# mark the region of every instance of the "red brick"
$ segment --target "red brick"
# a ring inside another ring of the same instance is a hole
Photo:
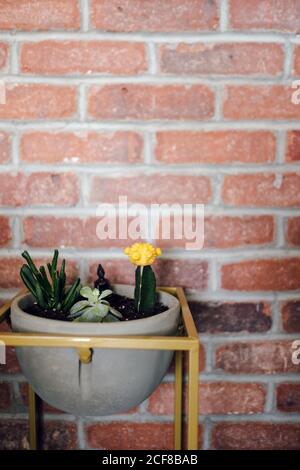
[[[207,287],[208,279],[208,262],[201,260],[196,260],[188,259],[184,260],[166,259],[157,259],[153,267],[156,274],[157,282],[158,286],[180,286],[188,288],[202,290]],[[91,264],[89,272],[90,280],[95,279],[96,275],[96,271],[99,261],[103,264],[107,276],[112,283],[134,284],[134,266],[130,265],[127,260],[119,260],[115,259],[109,260],[104,259]]]
[[[263,412],[265,403],[266,391],[262,385],[254,383],[206,382],[202,382],[199,387],[199,413],[203,415],[214,414],[250,414]],[[149,400],[148,410],[151,414],[158,415],[172,415],[174,412],[174,383],[162,383],[151,396]]]
[[[8,218],[4,216],[0,216],[0,246],[5,246],[9,245],[10,242],[12,237],[11,231],[9,218]]]
[[[40,42],[24,43],[21,50],[21,71],[25,73],[47,75],[82,74],[104,73],[108,74],[127,75],[131,75],[141,73],[147,71],[147,64],[145,46],[141,43],[133,43],[122,41],[60,41],[48,40]]]
[[[248,30],[274,30],[292,32],[300,32],[299,25],[300,5],[298,0],[262,0],[231,0],[229,13],[230,25],[233,29]]]
[[[80,131],[76,132],[28,132],[22,135],[20,148],[22,161],[36,163],[103,163],[116,164],[137,163],[142,161],[143,147],[143,140],[141,136],[135,132],[125,131],[109,132]]]
[[[204,85],[155,85],[133,84],[112,84],[114,85],[94,86],[90,88],[88,99],[88,112],[90,117],[95,119],[110,120],[204,120],[213,118],[214,108],[214,95],[211,89]]]
[[[123,247],[133,240],[128,239],[108,239],[102,240],[97,237],[97,225],[101,218],[95,218],[82,219],[74,217],[69,217],[59,218],[52,216],[45,217],[33,216],[25,219],[23,223],[24,240],[22,241],[27,245],[33,247],[51,247],[92,248],[99,248],[104,247],[108,248],[115,247]],[[116,228],[122,223],[122,217],[118,218]],[[114,223],[114,218],[111,222]]]
[[[300,47],[299,45],[295,45],[294,48],[294,62],[293,73],[298,76],[300,75]]]
[[[0,119],[7,120],[32,120],[55,119],[63,119],[75,116],[77,106],[76,87],[72,86],[62,86],[46,84],[6,84],[6,104],[0,106]]]
[[[190,301],[189,303],[192,314],[197,328],[200,333],[208,333],[212,334],[225,333],[232,333],[245,331],[251,333],[268,331],[272,325],[272,316],[270,304],[262,302],[258,303],[242,302],[202,302]]]
[[[28,175],[22,173],[14,174],[0,174],[0,185],[2,189],[0,196],[0,205],[13,207],[31,205],[42,205],[53,206],[57,205],[64,206],[71,206],[77,204],[79,197],[78,181],[76,175],[69,173],[43,173],[41,172]]]
[[[205,219],[205,247],[214,248],[228,248],[240,246],[255,245],[259,245],[273,242],[274,230],[274,221],[272,216],[245,216],[241,217],[223,216],[210,216]]]
[[[288,243],[295,246],[300,246],[300,217],[293,217],[288,219],[287,228],[286,238]]]
[[[51,3],[47,0],[22,0],[14,1],[0,0],[0,29],[5,30],[21,30],[25,31],[46,30],[74,30],[80,28],[80,16],[78,0],[51,0]]]
[[[45,450],[73,450],[77,448],[77,428],[76,423],[64,421],[48,421],[43,426],[43,437],[42,448]],[[2,419],[0,422],[0,446],[1,450],[29,450],[28,433],[28,422],[21,420],[12,420]]]
[[[2,71],[6,71],[7,69],[8,64],[9,48],[8,44],[4,42],[0,42],[0,70]],[[0,3],[0,7],[1,9],[1,5]],[[1,22],[1,18],[0,20]]]
[[[285,412],[300,412],[300,383],[285,383],[283,384],[279,384],[276,391],[277,407],[280,411]]]
[[[9,288],[24,287],[19,275],[20,270],[24,260],[20,257],[18,258],[14,258],[2,257],[0,260],[0,288]],[[68,259],[66,261],[66,269],[69,281],[73,279],[78,276],[78,267],[76,262]],[[45,264],[49,259],[38,259],[34,258],[37,265]]]
[[[5,132],[0,131],[0,164],[6,163],[10,160],[11,152],[11,139],[10,135]]]
[[[222,197],[225,204],[234,206],[254,206],[258,207],[262,206],[271,207],[296,207],[300,206],[300,194],[299,190],[300,182],[300,173],[261,173],[259,174],[241,174],[225,176],[222,191]]]
[[[282,423],[250,422],[246,423],[240,423],[219,423],[214,426],[212,434],[213,448],[225,450],[299,450],[300,446],[300,424]]]
[[[1,419],[0,422],[0,450],[29,450],[28,431],[28,421]]]
[[[219,75],[224,76],[228,75],[232,76],[239,75],[254,76],[258,75],[263,76],[271,76],[280,74],[283,70],[284,54],[282,46],[278,44],[266,43],[216,43],[194,43],[193,44],[181,43],[176,45],[170,44],[160,46],[159,51],[160,70],[164,73],[176,74],[201,75]]]
[[[277,120],[300,119],[300,106],[292,103],[292,96],[295,90],[289,86],[277,85],[233,85],[226,88],[224,93],[223,106],[223,113],[225,118],[241,120],[246,119],[258,119]]]
[[[7,410],[10,406],[11,404],[10,387],[8,383],[0,383],[0,409],[3,410]]]
[[[173,259],[161,259],[156,262],[154,269],[157,275],[157,284],[163,286],[179,286],[192,289],[203,290],[207,288],[208,280],[208,264],[206,261],[194,259],[179,260]]]
[[[288,132],[287,137],[286,160],[288,162],[298,162],[300,159],[300,131],[296,130],[294,130]]]
[[[197,204],[210,202],[211,196],[211,187],[210,180],[205,176],[162,174],[145,175],[132,173],[122,177],[116,176],[96,176],[91,179],[90,202],[95,203],[119,203],[119,196],[126,196],[128,203],[158,204],[169,203],[169,204],[176,203],[199,203]]]
[[[259,245],[273,242],[274,230],[274,219],[270,216],[246,216],[242,217],[226,216],[207,216],[204,220],[204,248],[221,248],[223,249],[242,246],[253,245]],[[200,232],[203,226],[203,219],[200,217],[196,218],[192,217],[188,219],[185,218],[183,223],[182,215],[172,215],[169,217],[160,216],[156,225],[155,236],[158,241],[157,243],[163,248],[185,248],[187,243],[196,241],[196,233],[199,243],[203,241],[200,237]],[[180,239],[175,238],[175,229],[177,224],[183,224],[183,233]],[[167,239],[162,229],[165,223],[170,223],[170,228]],[[189,224],[190,233],[187,238],[184,231],[185,224]]]
[[[235,162],[238,163],[265,163],[274,161],[275,157],[276,143],[275,138],[273,133],[268,131],[234,131],[161,131],[156,134],[156,159],[164,163],[177,164],[175,163],[223,164]]]
[[[216,351],[216,368],[222,370],[227,373],[242,374],[267,374],[300,372],[300,365],[293,364],[292,359],[292,354],[294,350],[292,348],[292,341],[266,341],[258,342],[236,342],[224,344],[218,347]]]
[[[293,300],[287,302],[282,305],[281,309],[282,321],[283,329],[288,333],[300,333],[300,301],[298,300]]]
[[[290,258],[282,259],[266,259],[245,261],[223,265],[221,271],[221,278],[222,288],[230,290],[255,291],[275,291],[296,290],[300,288],[300,258]]]
[[[168,2],[162,2],[159,0],[153,0],[149,3],[142,0],[129,0],[121,4],[116,0],[93,0],[91,4],[91,27],[106,31],[132,32],[137,31],[169,32],[213,30],[217,28],[219,18],[217,1],[213,0],[168,0]]]
[[[95,449],[114,450],[150,450],[154,449],[165,450],[173,449],[173,423],[136,423],[120,421],[118,422],[100,423],[90,424],[86,426],[86,434],[88,446]]]
[[[76,423],[64,421],[47,421],[44,425],[43,439],[42,446],[43,450],[74,450],[78,449],[77,439],[77,427]]]
[[[200,413],[205,415],[210,414],[246,414],[261,413],[263,412],[266,398],[266,390],[261,384],[255,383],[250,383],[213,382],[200,385]],[[202,397],[202,405],[201,402],[201,395]]]

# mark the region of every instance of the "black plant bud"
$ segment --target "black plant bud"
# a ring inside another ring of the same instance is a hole
[[[94,287],[98,289],[100,292],[107,289],[110,289],[110,284],[108,280],[108,279],[105,278],[105,272],[101,264],[98,265],[97,274],[98,277],[94,284]]]

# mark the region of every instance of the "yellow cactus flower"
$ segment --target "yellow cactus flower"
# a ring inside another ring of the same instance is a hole
[[[161,249],[155,247],[149,243],[135,243],[129,247],[125,248],[124,252],[129,258],[132,264],[139,266],[144,266],[151,265],[155,260],[157,256],[161,255]]]

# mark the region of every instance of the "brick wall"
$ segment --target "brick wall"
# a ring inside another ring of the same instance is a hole
[[[202,341],[199,427],[201,448],[244,449],[249,448],[300,449],[300,398],[299,367],[291,363],[291,342],[300,338],[300,123],[300,106],[292,103],[292,81],[300,77],[300,0],[51,0],[0,0],[0,74],[7,84],[7,105],[0,105],[0,257],[0,296],[7,299],[19,286],[20,251],[28,246],[38,260],[47,258],[54,246],[59,246],[69,262],[69,274],[90,278],[98,261],[102,259],[112,280],[127,282],[132,280],[132,270],[116,248],[121,244],[99,243],[95,236],[95,208],[98,202],[115,202],[120,194],[127,195],[130,202],[203,202],[206,206],[205,249],[200,252],[185,252],[176,239],[165,245],[165,254],[158,267],[159,283],[180,284],[186,288]],[[44,405],[44,448],[170,449],[172,445],[172,415],[173,377],[171,373],[150,399],[128,414],[111,418],[87,420],[74,418]],[[14,355],[10,349],[7,365],[1,368],[0,401],[0,444],[2,448],[26,448],[26,413],[27,409],[26,388]]]

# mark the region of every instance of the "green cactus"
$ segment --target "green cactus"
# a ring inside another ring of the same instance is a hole
[[[155,275],[150,265],[144,266],[137,266],[135,273],[135,289],[134,294],[135,302],[135,306],[138,312],[149,313],[153,312],[156,300],[156,280]]]

